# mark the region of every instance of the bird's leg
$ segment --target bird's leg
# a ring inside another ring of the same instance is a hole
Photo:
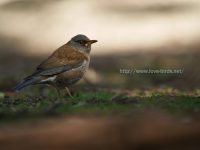
[[[73,97],[70,92],[68,88],[69,87],[65,87],[66,90],[68,94],[72,99]]]
[[[64,89],[59,87],[55,85],[53,86],[56,90],[57,94],[59,98],[63,98],[66,94],[65,92],[67,92],[68,96],[71,96],[69,97],[73,98],[68,88],[69,87],[65,87]],[[64,91],[65,90],[67,91]]]
[[[57,95],[59,99],[57,102],[60,103],[64,103],[65,101],[63,98],[62,90],[58,87],[55,87]]]

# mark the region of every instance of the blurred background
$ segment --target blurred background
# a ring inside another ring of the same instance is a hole
[[[143,0],[139,1],[125,0],[122,2],[118,0],[103,0],[99,1],[87,0],[84,1],[78,0],[0,0],[0,90],[8,90],[21,79],[32,72],[39,63],[48,56],[56,49],[67,42],[72,37],[77,34],[84,34],[93,39],[97,39],[99,42],[93,46],[91,54],[92,56],[90,70],[86,76],[93,84],[105,87],[134,88],[163,87],[167,86],[183,89],[191,89],[198,88],[200,82],[199,53],[200,43],[199,45],[200,33],[200,1],[196,0],[171,0],[167,1],[157,0]],[[185,71],[181,74],[136,74],[129,76],[120,73],[120,69],[128,69],[134,68],[141,69],[147,68],[156,69],[182,69]]]
[[[200,103],[199,99],[200,91],[200,4],[200,0],[137,0],[103,0],[99,1],[89,0],[0,0],[0,141],[1,149],[43,149],[84,149],[163,149],[199,149],[200,121]],[[36,86],[37,91],[45,91],[39,97],[32,86],[17,95],[10,92],[17,82],[33,72],[36,67],[56,49],[78,34],[84,34],[91,38],[99,41],[92,46],[90,70],[86,73],[86,81],[82,80],[76,88],[80,90],[75,92],[75,98],[61,101],[48,91],[49,87],[44,86],[40,87]],[[130,70],[157,69],[181,69],[183,73],[173,74],[126,74],[119,71],[124,69]],[[33,94],[27,96],[28,92]],[[163,90],[164,94],[159,95]],[[89,86],[85,90],[81,89]]]

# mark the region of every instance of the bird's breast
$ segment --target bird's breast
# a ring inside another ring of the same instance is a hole
[[[57,76],[56,80],[57,84],[62,85],[64,86],[73,84],[82,78],[84,74],[88,68],[89,67],[89,63],[88,61],[84,61],[82,65],[80,67],[76,68],[70,70],[65,72],[58,75]]]

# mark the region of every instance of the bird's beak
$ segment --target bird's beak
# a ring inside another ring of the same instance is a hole
[[[89,43],[92,44],[98,42],[97,40],[90,40]]]

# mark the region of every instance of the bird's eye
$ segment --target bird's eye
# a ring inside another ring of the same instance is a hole
[[[87,41],[81,40],[79,40],[78,43],[83,46],[87,47],[88,46]]]
[[[81,40],[78,42],[82,45],[85,45],[85,42]]]

